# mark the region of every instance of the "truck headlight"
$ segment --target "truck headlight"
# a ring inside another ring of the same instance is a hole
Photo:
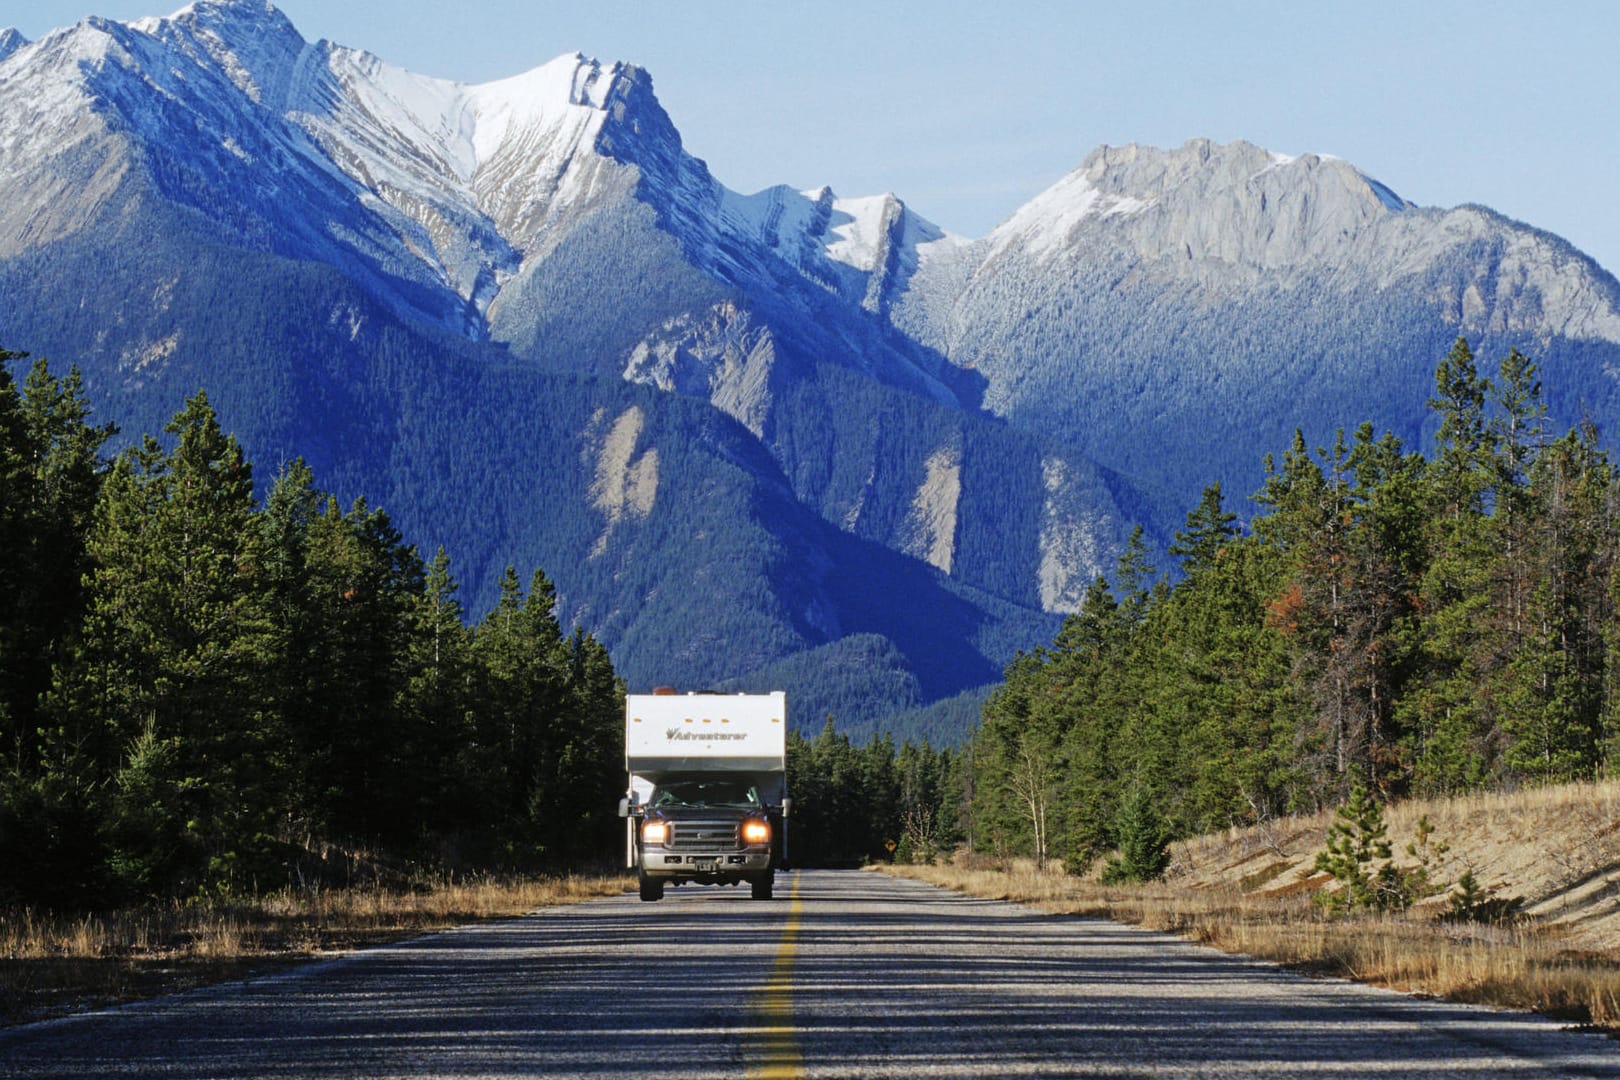
[[[749,819],[742,825],[742,840],[748,844],[761,844],[770,842],[771,833],[770,826],[767,821],[756,819]]]
[[[642,839],[645,844],[656,845],[663,845],[668,843],[671,833],[671,827],[669,822],[660,820],[651,820],[644,823],[642,830]]]

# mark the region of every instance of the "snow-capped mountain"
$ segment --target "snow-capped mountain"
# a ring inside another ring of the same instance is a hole
[[[955,256],[925,266],[891,305],[892,319],[908,336],[985,378],[984,407],[1024,427],[1058,431],[1088,454],[1190,504],[1194,484],[1221,478],[1230,493],[1255,490],[1261,454],[1286,444],[1296,426],[1323,444],[1335,428],[1371,419],[1417,444],[1424,436],[1434,363],[1458,334],[1465,334],[1490,364],[1514,345],[1536,358],[1561,423],[1615,404],[1620,338],[1620,288],[1609,273],[1559,239],[1476,206],[1445,210],[1415,206],[1341,159],[1311,154],[1292,158],[1241,142],[1223,146],[1195,139],[1175,151],[1133,146],[1097,149],[1078,168]]]
[[[397,310],[472,337],[522,340],[539,317],[526,296],[545,263],[588,217],[637,196],[698,269],[724,282],[747,286],[788,280],[878,310],[890,283],[915,268],[919,246],[943,240],[941,231],[911,214],[893,196],[846,201],[825,190],[736,196],[713,179],[703,162],[687,154],[642,69],[566,55],[511,79],[473,86],[413,74],[360,50],[304,40],[279,11],[254,0],[202,1],[167,17],[123,24],[95,18],[19,49],[0,86],[46,85],[56,92],[0,121],[12,168],[0,173],[0,183],[34,190],[28,168],[60,156],[62,126],[83,124],[156,160],[155,179],[166,196],[225,220],[241,241],[382,276],[376,287]],[[0,212],[0,231],[13,243],[38,235],[39,207],[20,203]],[[874,342],[857,340],[844,348],[849,361],[869,365]],[[82,213],[52,198],[56,218]]]
[[[94,17],[31,42],[0,34],[0,344],[81,363],[93,394],[132,430],[153,430],[184,395],[205,384],[257,457],[309,456],[328,484],[381,501],[428,542],[463,552],[471,592],[487,591],[506,562],[535,559],[555,575],[574,614],[652,671],[677,661],[716,679],[863,633],[887,637],[935,695],[997,669],[1015,647],[1030,647],[1111,562],[1135,520],[1164,537],[1211,479],[1239,498],[1299,426],[1316,442],[1367,417],[1420,441],[1433,366],[1459,332],[1489,354],[1517,344],[1541,362],[1556,421],[1613,409],[1620,361],[1620,286],[1563,241],[1480,208],[1421,209],[1340,159],[1195,140],[1176,150],[1103,147],[983,238],[956,237],[888,194],[846,199],[825,188],[734,193],[686,148],[642,68],[569,54],[513,78],[473,86],[411,73],[357,49],[307,39],[265,0],[200,0],[170,16],[122,23]],[[748,650],[688,637],[689,609],[669,606],[701,579],[751,611]],[[720,535],[751,536],[731,573],[669,552]]]
[[[28,43],[27,39],[13,28],[0,28],[0,60],[4,60],[9,55]]]

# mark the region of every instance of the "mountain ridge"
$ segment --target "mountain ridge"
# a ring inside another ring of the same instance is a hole
[[[750,646],[701,657],[703,679],[735,679],[862,633],[855,655],[904,659],[925,697],[964,691],[1049,634],[1142,522],[1158,556],[1202,484],[1220,479],[1230,497],[1256,489],[1261,459],[1303,428],[1314,445],[1368,417],[1421,446],[1433,364],[1460,332],[1486,353],[1520,346],[1543,362],[1554,419],[1620,406],[1620,285],[1568,243],[1480,208],[1418,208],[1344,160],[1193,139],[1178,148],[1104,147],[980,238],[959,237],[918,215],[894,193],[844,199],[826,187],[734,193],[685,147],[644,68],[569,54],[507,79],[472,85],[412,74],[359,49],[308,40],[263,0],[199,0],[172,16],[121,23],[92,18],[0,57],[0,274],[4,344],[80,362],[92,393],[117,419],[151,428],[198,384],[237,410],[248,450],[270,461],[303,452],[335,488],[389,505],[429,543],[469,552],[468,591],[484,598],[505,562],[542,558],[570,606],[639,678],[667,663],[691,667],[690,607],[664,602],[716,568],[682,553],[732,529],[751,538],[725,595],[753,608]],[[882,601],[883,573],[928,584],[894,594],[938,616],[934,628]],[[456,501],[470,491],[502,503],[493,521],[480,521]],[[537,446],[590,467],[556,468],[535,457]],[[730,494],[704,506],[700,475]],[[672,490],[692,492],[698,506],[670,508]],[[528,468],[543,484],[495,473]]]

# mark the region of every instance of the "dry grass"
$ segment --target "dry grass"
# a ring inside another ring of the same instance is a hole
[[[1176,934],[1215,947],[1309,970],[1452,1000],[1529,1010],[1620,1033],[1620,824],[1620,781],[1439,801],[1415,801],[1391,807],[1386,817],[1400,866],[1419,861],[1401,850],[1414,838],[1420,816],[1435,826],[1426,859],[1441,893],[1403,913],[1332,919],[1311,902],[1310,895],[1328,881],[1311,867],[1332,814],[1295,818],[1196,838],[1175,846],[1167,881],[1140,887],[1112,887],[1019,862],[1004,867],[965,855],[951,865],[892,867],[891,871],[975,895],[1031,904],[1056,913],[1106,917]],[[1467,869],[1497,897],[1521,900],[1526,917],[1508,925],[1454,923],[1438,918],[1446,906],[1443,890]]]
[[[61,919],[29,910],[0,912],[0,1024],[15,1024],[269,971],[302,961],[445,928],[625,892],[632,879],[619,875],[445,882],[409,889],[378,886],[281,892],[250,900],[196,904],[175,904]]]
[[[1520,901],[1541,926],[1558,929],[1564,948],[1599,954],[1620,955],[1620,779],[1435,800],[1412,800],[1392,805],[1384,815],[1399,867],[1414,867],[1419,859],[1404,850],[1416,837],[1420,817],[1434,826],[1427,857],[1431,877],[1446,888],[1467,870],[1497,899]],[[1229,886],[1266,895],[1312,890],[1318,884],[1312,865],[1333,815],[1331,811],[1193,838],[1173,847],[1169,881],[1194,888]],[[1431,913],[1445,904],[1438,899],[1421,908]]]

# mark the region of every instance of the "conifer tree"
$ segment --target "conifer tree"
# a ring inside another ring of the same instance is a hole
[[[1427,471],[1433,508],[1428,518],[1425,569],[1417,592],[1425,614],[1422,638],[1425,674],[1421,684],[1403,703],[1403,719],[1412,731],[1416,778],[1420,790],[1435,793],[1455,792],[1480,785],[1488,777],[1500,748],[1490,704],[1479,692],[1488,678],[1481,666],[1491,655],[1490,578],[1494,539],[1487,513],[1499,474],[1494,459],[1495,442],[1484,411],[1490,383],[1478,374],[1467,342],[1460,338],[1436,370],[1437,395],[1428,404],[1440,417],[1436,456]]]
[[[1613,624],[1613,605],[1601,583],[1613,577],[1615,471],[1596,444],[1596,432],[1588,425],[1545,447],[1532,465],[1523,505],[1527,597],[1523,599],[1506,663],[1493,682],[1504,741],[1503,768],[1516,778],[1561,780],[1594,776],[1604,757],[1603,708],[1605,673],[1605,627]]]
[[[6,364],[27,355],[0,350],[0,548],[6,555],[0,562],[0,761],[23,779],[38,777],[39,698],[49,689],[51,666],[66,653],[82,619],[84,600],[82,578],[89,568],[85,539],[105,468],[101,450],[115,430],[112,425],[93,426],[77,368],[61,378],[52,377],[44,360],[35,361],[19,393]]]
[[[495,749],[502,766],[500,813],[512,828],[507,837],[507,857],[518,864],[542,855],[548,839],[554,843],[559,829],[545,801],[541,781],[554,768],[555,738],[565,687],[566,658],[563,639],[554,613],[555,591],[543,573],[536,571],[527,597],[512,566],[503,573],[497,605],[478,627],[473,643],[483,681],[480,742]]]
[[[1437,455],[1434,464],[1434,486],[1443,518],[1458,519],[1472,513],[1482,513],[1496,473],[1492,456],[1496,443],[1484,410],[1492,384],[1478,373],[1472,349],[1461,336],[1436,367],[1436,394],[1427,404],[1438,416]]]
[[[1143,527],[1139,524],[1134,527],[1118,560],[1115,573],[1114,588],[1121,617],[1128,628],[1136,628],[1146,616],[1151,599],[1156,573],[1149,557]]]
[[[1067,766],[1061,785],[1065,813],[1058,845],[1068,869],[1079,873],[1113,843],[1111,830],[1118,798],[1117,747],[1115,743],[1125,707],[1119,696],[1131,612],[1118,604],[1101,576],[1090,585],[1079,612],[1066,619],[1050,660],[1060,707],[1067,717],[1061,755]],[[1126,558],[1135,564],[1140,555],[1127,548]],[[1138,604],[1145,603],[1145,591],[1135,593]]]
[[[1182,558],[1182,567],[1185,574],[1190,577],[1213,565],[1226,543],[1240,532],[1235,525],[1237,515],[1224,509],[1220,482],[1215,482],[1205,488],[1199,504],[1188,516],[1185,528],[1176,533],[1175,541],[1168,550],[1170,554]]]
[[[1055,714],[1039,700],[1050,676],[1043,655],[1021,653],[1006,669],[1005,681],[987,700],[973,749],[977,771],[973,819],[983,838],[1008,854],[1027,854],[1042,862],[1051,850],[1052,808],[1058,799],[1056,757],[1062,736]]]
[[[321,733],[325,727],[324,699],[325,643],[319,632],[320,619],[310,573],[309,557],[310,533],[329,497],[315,488],[313,472],[302,459],[294,459],[277,475],[256,522],[263,542],[263,586],[271,632],[270,656],[265,687],[267,706],[273,718],[275,753],[288,823],[309,832],[325,830],[326,810],[316,777],[316,763],[325,759]]]
[[[1160,878],[1169,864],[1168,847],[1173,834],[1147,789],[1139,786],[1132,789],[1125,797],[1120,807],[1117,831],[1120,853],[1110,859],[1101,876],[1105,884],[1148,882]]]
[[[492,816],[482,794],[484,779],[496,771],[497,761],[478,741],[471,639],[448,556],[441,546],[427,567],[422,589],[412,608],[406,667],[410,678],[405,692],[414,718],[410,726],[419,734],[422,783],[417,786],[423,814],[440,833],[450,836],[465,836]]]
[[[1255,501],[1266,509],[1266,513],[1255,520],[1253,527],[1256,535],[1267,543],[1293,552],[1316,537],[1325,528],[1325,517],[1332,509],[1323,472],[1307,447],[1302,431],[1296,428],[1290,448],[1284,453],[1281,469],[1277,469],[1271,454],[1265,458],[1265,477],[1261,491],[1255,495]]]
[[[266,769],[269,728],[262,693],[271,637],[262,589],[263,547],[254,525],[251,472],[235,440],[223,433],[205,395],[199,392],[165,429],[178,442],[167,455],[153,438],[121,455],[110,475],[91,530],[88,549],[96,568],[89,580],[89,603],[78,656],[60,668],[52,695],[51,768],[84,783],[109,774],[120,797],[108,808],[107,829],[119,857],[113,868],[121,884],[135,893],[169,895],[206,887],[242,884],[273,871],[268,845],[273,826],[274,777]]]
[[[1346,803],[1338,807],[1335,820],[1329,828],[1324,848],[1316,857],[1315,869],[1331,874],[1341,885],[1336,893],[1317,893],[1316,900],[1330,910],[1341,912],[1364,908],[1384,909],[1405,906],[1409,899],[1400,876],[1387,862],[1374,869],[1374,864],[1389,859],[1392,852],[1381,805],[1364,786],[1354,785]]]
[[[33,652],[29,639],[31,589],[28,553],[32,547],[32,522],[27,510],[34,503],[37,481],[30,466],[33,450],[21,404],[6,363],[19,355],[0,350],[0,546],[9,556],[0,560],[0,756],[11,771],[21,774],[36,762],[27,717],[32,712],[30,687],[34,680],[28,674]]]
[[[313,575],[327,620],[328,708],[336,749],[334,787],[341,793],[335,801],[336,819],[343,834],[407,846],[421,831],[416,793],[420,785],[429,784],[435,763],[423,760],[416,713],[405,704],[414,607],[422,591],[423,567],[416,549],[405,542],[385,512],[357,499],[346,514],[337,515],[333,501],[317,527],[312,543]]]

